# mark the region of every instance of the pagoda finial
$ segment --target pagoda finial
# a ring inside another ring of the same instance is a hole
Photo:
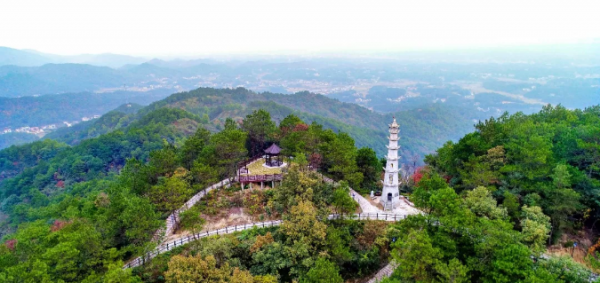
[[[399,126],[397,123],[395,116],[394,114],[393,119],[393,121],[391,125],[390,123],[390,127],[394,128],[398,128]]]

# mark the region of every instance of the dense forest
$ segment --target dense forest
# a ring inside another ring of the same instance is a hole
[[[559,242],[575,250],[574,243],[561,237],[575,234],[583,229],[589,229],[597,236],[596,222],[600,219],[598,203],[600,184],[600,106],[582,110],[568,110],[563,107],[546,106],[541,112],[532,115],[514,114],[480,122],[473,133],[467,135],[456,143],[450,142],[426,158],[427,166],[415,175],[416,187],[410,198],[427,214],[410,218],[395,225],[389,232],[397,237],[392,254],[399,264],[397,271],[387,282],[506,282],[590,282],[593,277],[588,269],[573,261],[570,256],[549,258],[545,253],[547,245]],[[598,268],[598,253],[595,246],[588,246],[586,259],[588,266]]]
[[[271,102],[255,101],[254,107],[270,104],[269,111],[251,108],[251,103],[211,112],[191,111],[190,101],[223,98],[206,94],[183,93],[131,113],[114,111],[84,129],[65,134],[71,145],[49,139],[0,151],[0,202],[3,242],[0,249],[0,281],[7,282],[325,282],[363,281],[392,260],[398,265],[387,282],[588,282],[594,277],[589,268],[600,268],[596,246],[591,246],[584,265],[569,258],[546,254],[546,246],[563,242],[565,237],[585,229],[595,235],[600,214],[596,196],[600,185],[600,106],[578,111],[549,106],[534,115],[508,114],[477,123],[476,131],[455,142],[449,142],[425,159],[426,163],[402,189],[423,213],[395,223],[351,220],[326,220],[329,213],[353,214],[357,206],[348,193],[349,186],[363,194],[379,188],[382,164],[373,148],[361,147],[344,128],[331,127],[339,121],[331,118],[308,122],[309,113],[277,111],[288,108]],[[196,232],[207,228],[206,217],[232,207],[243,207],[261,219],[283,219],[280,227],[254,229],[226,236],[204,238],[165,253],[137,268],[121,269],[124,263],[155,248],[167,216],[208,185],[236,176],[239,163],[259,154],[272,143],[278,143],[291,163],[279,187],[246,193],[237,185],[211,192],[205,200],[181,215],[181,228]],[[227,95],[255,95],[245,90],[222,90]],[[340,182],[336,186],[328,183],[313,169]],[[192,100],[177,99],[178,95],[191,96]]]
[[[73,132],[78,132],[88,128],[97,121],[93,120],[85,122],[81,122],[83,117],[91,118],[95,115],[102,115],[112,110],[127,114],[133,113],[141,108],[140,104],[145,105],[165,97],[172,92],[167,89],[158,89],[142,92],[117,91],[110,93],[72,93],[47,95],[36,97],[0,98],[0,129],[10,129],[14,131],[8,134],[0,134],[0,150],[13,145],[19,145],[40,139],[37,135],[31,134],[14,132],[18,127],[39,127],[53,125],[59,129],[50,133],[44,137],[59,140],[62,135],[68,135]],[[72,128],[68,128],[63,122],[73,123],[79,121],[82,123],[74,124]],[[94,133],[82,138],[96,137],[101,133]]]
[[[337,231],[333,226],[326,228],[323,217],[332,205],[340,211],[352,211],[355,207],[344,186],[336,190],[330,185],[317,185],[316,175],[305,172],[308,165],[323,171],[337,180],[344,180],[356,188],[375,189],[381,165],[374,151],[369,149],[356,149],[353,140],[346,133],[336,133],[315,123],[308,125],[294,114],[284,118],[277,127],[267,111],[259,110],[250,114],[240,123],[228,118],[221,131],[214,134],[200,126],[198,117],[178,109],[162,108],[150,112],[124,129],[88,139],[73,147],[47,140],[1,151],[2,169],[5,175],[1,185],[3,214],[7,216],[3,224],[5,244],[0,247],[0,277],[6,282],[134,282],[145,275],[132,275],[131,270],[121,270],[123,261],[146,252],[156,244],[152,240],[155,231],[163,225],[165,217],[194,194],[217,180],[234,176],[239,162],[255,154],[274,141],[284,145],[287,155],[294,157],[299,167],[292,168],[283,185],[290,189],[275,194],[276,212],[320,223],[323,230],[318,232],[314,241],[323,241],[324,231]],[[265,279],[280,277],[297,278],[316,264],[331,266],[330,262],[317,261],[319,248],[296,256],[303,264],[289,263],[288,274],[272,274],[276,267],[266,268],[259,272]],[[375,245],[372,251],[357,247],[347,260],[362,261],[368,255],[371,263],[361,263],[363,276],[379,267],[379,257],[384,256]],[[292,223],[289,231],[273,233],[278,242],[287,245],[297,244],[293,237],[304,238]],[[360,235],[364,229],[359,224],[351,233]],[[303,188],[297,186],[298,182],[308,184]],[[228,269],[219,261],[220,269]],[[302,246],[314,246],[310,241]],[[287,247],[289,253],[296,248]],[[200,260],[211,262],[209,257]],[[307,210],[314,213],[306,215]]]

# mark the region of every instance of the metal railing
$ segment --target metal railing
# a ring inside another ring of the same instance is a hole
[[[238,168],[244,167],[262,158],[264,158],[264,156],[263,154],[259,154],[252,157],[249,159],[238,162]]]
[[[229,185],[229,179],[225,179],[204,189],[196,194],[192,197],[178,209],[169,215],[166,220],[166,226],[157,230],[154,235],[154,240],[160,239],[164,232],[164,236],[167,237],[173,233],[178,223],[179,219],[179,214],[185,211],[193,206],[198,202],[211,191],[220,187],[225,187]]]
[[[123,268],[130,268],[139,266],[143,264],[147,261],[162,253],[169,251],[175,248],[186,244],[195,240],[211,236],[229,234],[236,232],[256,228],[264,228],[278,226],[284,221],[280,220],[272,220],[274,221],[257,222],[248,224],[231,226],[219,229],[202,232],[195,234],[181,237],[163,244],[152,251],[127,263]],[[328,215],[327,219],[332,220],[348,219],[363,220],[399,221],[405,219],[407,215],[383,213],[360,213],[358,214],[348,214],[350,215],[334,214]]]
[[[239,182],[255,182],[274,181],[281,181],[283,178],[283,174],[272,174],[270,175],[243,175],[239,176]]]

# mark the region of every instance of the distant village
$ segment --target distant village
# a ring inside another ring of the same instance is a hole
[[[50,132],[55,130],[60,127],[71,127],[82,122],[91,121],[89,120],[101,118],[100,115],[95,115],[88,117],[82,117],[80,121],[63,121],[62,124],[53,124],[45,125],[37,127],[32,127],[26,126],[14,129],[8,128],[3,128],[0,134],[6,134],[15,132],[18,133],[24,133],[33,134],[42,137]]]

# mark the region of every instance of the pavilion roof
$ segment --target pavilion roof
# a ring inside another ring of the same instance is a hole
[[[281,148],[274,143],[270,146],[270,147],[265,150],[265,153],[271,155],[278,155],[280,153],[281,149]]]

